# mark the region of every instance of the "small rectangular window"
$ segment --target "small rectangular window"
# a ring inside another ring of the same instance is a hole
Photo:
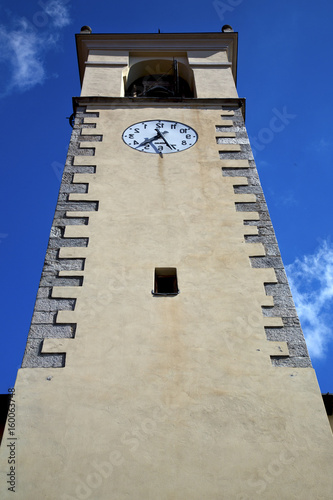
[[[168,267],[169,268],[155,268],[155,274],[154,289],[152,292],[153,295],[170,296],[174,296],[179,294],[177,278],[177,269]]]

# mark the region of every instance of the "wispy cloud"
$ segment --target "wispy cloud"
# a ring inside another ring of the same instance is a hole
[[[21,91],[25,91],[36,85],[44,82],[45,78],[45,71],[42,59],[42,55],[46,45],[50,45],[53,40],[45,40],[45,37],[40,37],[28,28],[26,21],[21,20],[18,27],[14,30],[8,30],[4,27],[0,27],[0,43],[3,48],[1,60],[7,66],[10,71],[10,76],[2,93],[7,94],[16,89]]]
[[[60,28],[64,27],[70,24],[71,20],[70,19],[69,13],[65,3],[67,3],[66,1],[56,0],[50,0],[45,6],[45,12],[51,17],[53,25]]]
[[[300,318],[310,354],[313,357],[319,358],[325,356],[325,351],[328,345],[333,339],[333,247],[330,242],[324,241],[314,254],[304,256],[286,267],[287,273],[298,313]]]
[[[3,97],[16,91],[24,92],[39,84],[43,84],[47,76],[45,68],[45,57],[48,52],[56,48],[59,40],[59,32],[54,34],[52,27],[63,28],[71,22],[66,5],[68,0],[52,0],[42,5],[44,10],[36,12],[33,16],[31,21],[25,18],[13,18],[11,26],[0,25],[0,42],[2,49],[0,57],[0,61],[2,68],[4,86],[1,90],[0,96]]]

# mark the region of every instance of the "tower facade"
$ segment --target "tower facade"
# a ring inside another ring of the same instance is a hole
[[[1,498],[11,498],[10,481],[14,474],[16,499],[190,500],[219,499],[332,498],[333,438],[294,306],[244,124],[245,102],[236,92],[237,34],[227,29],[221,33],[191,34],[92,34],[87,27],[76,36],[82,89],[81,96],[73,99],[75,121],[45,263],[22,367],[19,371],[14,393],[17,413],[15,443],[5,433],[1,450]],[[9,442],[15,444],[17,452],[14,470],[8,463]]]

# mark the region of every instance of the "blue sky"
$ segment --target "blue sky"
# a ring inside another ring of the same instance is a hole
[[[333,248],[331,224],[331,194],[333,158],[332,149],[332,35],[333,3],[329,0],[279,0],[229,0],[217,1],[191,0],[160,2],[122,2],[61,0],[29,1],[17,0],[13,2],[1,2],[0,9],[0,97],[2,146],[0,196],[1,349],[0,354],[0,393],[5,393],[13,383],[23,355],[53,217],[71,130],[66,118],[72,113],[71,97],[80,94],[74,35],[85,24],[90,25],[94,32],[192,32],[220,31],[223,24],[230,24],[239,34],[238,94],[247,99],[246,122],[263,187],[310,351],[322,392],[333,392]],[[276,127],[274,117],[283,114],[283,126]]]

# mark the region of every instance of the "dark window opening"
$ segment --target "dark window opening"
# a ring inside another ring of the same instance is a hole
[[[136,97],[193,97],[193,93],[188,84],[183,78],[179,77],[176,81],[172,75],[167,75],[155,74],[153,75],[147,75],[136,80],[135,80],[126,93],[127,96]]]
[[[125,83],[125,96],[139,98],[194,98],[194,79],[193,72],[189,66],[185,62],[186,55],[182,54],[184,61],[181,62],[174,58],[160,60],[151,58],[137,62],[132,61]]]
[[[174,296],[179,294],[177,276],[177,272],[176,268],[155,268],[155,276],[154,289],[152,292],[153,295]]]

